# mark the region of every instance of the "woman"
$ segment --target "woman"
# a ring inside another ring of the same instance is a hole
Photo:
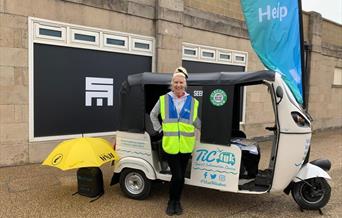
[[[169,199],[166,211],[166,215],[180,215],[183,211],[180,201],[181,195],[184,185],[185,170],[195,144],[195,127],[199,129],[200,127],[200,121],[197,116],[198,112],[198,101],[192,97],[185,91],[187,86],[186,80],[188,76],[186,69],[182,67],[178,67],[173,74],[171,82],[171,91],[160,97],[158,101],[152,110],[150,115],[153,127],[156,131],[163,132],[162,146],[164,151],[167,153],[167,161],[171,171],[172,176],[170,184],[169,195]],[[162,124],[161,126],[157,117],[161,114]]]

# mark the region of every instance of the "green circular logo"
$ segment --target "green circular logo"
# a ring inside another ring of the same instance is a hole
[[[214,90],[210,95],[210,99],[211,103],[215,106],[219,106],[218,107],[222,106],[226,103],[227,99],[227,95],[224,90],[218,89]]]

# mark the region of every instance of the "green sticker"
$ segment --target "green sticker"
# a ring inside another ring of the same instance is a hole
[[[219,107],[224,105],[227,101],[227,95],[224,90],[218,89],[214,90],[210,95],[210,99],[211,103],[215,106],[218,106]]]

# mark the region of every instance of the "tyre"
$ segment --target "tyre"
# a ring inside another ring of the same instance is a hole
[[[134,169],[125,169],[121,172],[120,179],[120,187],[123,193],[129,198],[141,200],[146,198],[149,196],[151,188],[151,182],[145,175],[142,171]]]
[[[303,181],[295,183],[293,188],[292,191],[292,195],[294,199],[299,206],[304,209],[310,210],[314,210],[319,209],[325,206],[328,202],[330,200],[331,190],[330,186],[324,178],[316,177],[318,178],[313,178]]]

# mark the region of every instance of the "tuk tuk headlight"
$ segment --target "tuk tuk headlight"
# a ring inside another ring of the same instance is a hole
[[[302,127],[310,127],[310,123],[306,120],[304,116],[297,112],[291,112],[292,117],[294,121],[297,125],[297,126]]]

